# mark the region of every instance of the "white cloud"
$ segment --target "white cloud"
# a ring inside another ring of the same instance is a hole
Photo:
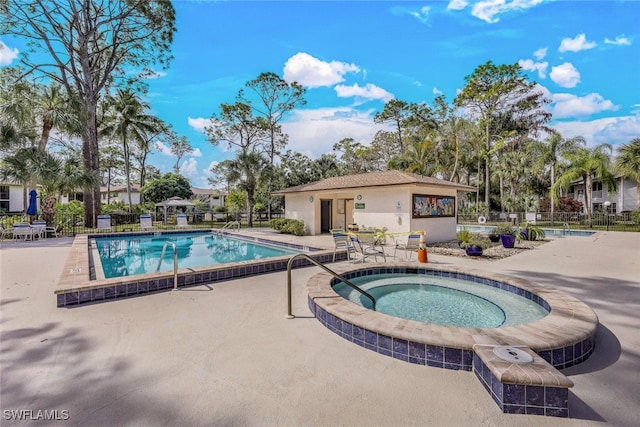
[[[425,24],[428,22],[429,13],[430,9],[428,6],[425,6],[420,9],[420,11],[410,11],[409,14],[417,19],[422,23]]]
[[[154,145],[157,150],[162,154],[166,156],[174,156],[169,147],[161,142],[162,141],[156,141]]]
[[[14,59],[18,57],[19,51],[17,48],[13,49],[9,47],[4,43],[0,40],[0,66],[9,65]]]
[[[622,45],[631,45],[631,43],[630,39],[622,35],[618,35],[614,40],[610,40],[609,38],[605,38],[605,44]]]
[[[594,48],[597,44],[594,42],[587,42],[585,33],[580,33],[582,34],[577,35],[574,39],[568,38],[563,39],[560,46],[558,50],[560,52],[564,52],[568,51],[577,52],[582,50],[586,50]]]
[[[193,128],[196,130],[203,132],[205,131],[205,128],[211,126],[213,123],[211,119],[199,118],[194,118],[188,117],[188,124]]]
[[[580,81],[580,74],[578,71],[571,63],[566,62],[558,66],[552,67],[550,74],[550,78],[557,84],[562,87],[571,88],[576,86]]]
[[[203,154],[199,148],[195,148],[189,153],[188,154],[189,156],[196,157],[202,157],[203,155]]]
[[[548,48],[546,46],[545,48],[541,48],[535,51],[534,53],[534,57],[538,60],[540,60],[546,57]]]
[[[181,175],[193,178],[199,178],[197,161],[194,157],[189,157],[183,162],[180,167],[180,173]]]
[[[488,23],[495,23],[499,21],[499,19],[495,17],[496,15],[514,11],[524,10],[535,6],[543,2],[543,0],[514,0],[510,1],[506,0],[484,0],[473,5],[472,10],[472,15]]]
[[[209,177],[213,177],[214,175],[212,171],[212,169],[220,163],[219,161],[213,160],[215,161],[211,161],[207,167],[203,169],[202,170],[203,175],[208,178]]]
[[[334,88],[338,97],[344,98],[355,97],[363,98],[367,100],[374,100],[379,99],[387,102],[395,97],[392,94],[377,86],[369,83],[362,87],[357,84],[351,85],[353,86],[338,85]]]
[[[583,117],[599,113],[605,111],[614,111],[619,108],[612,102],[603,98],[602,96],[596,93],[592,93],[582,97],[566,93],[559,93],[551,95],[552,101],[552,113],[554,118],[579,117]]]
[[[525,60],[519,60],[518,63],[522,69],[529,71],[537,71],[540,78],[546,78],[546,71],[548,67],[548,62],[535,62],[529,58]]]
[[[443,95],[443,92],[441,91],[436,87],[434,87],[432,91],[433,94],[437,96],[438,95]]]
[[[461,10],[468,6],[469,2],[465,0],[451,0],[447,6],[447,10]]]
[[[288,148],[315,157],[331,152],[334,144],[345,138],[353,138],[356,142],[369,143],[379,129],[387,129],[384,125],[373,124],[373,117],[376,112],[375,110],[360,111],[346,107],[331,108],[296,110],[288,121],[282,123],[283,131],[290,136]]]
[[[288,82],[296,81],[301,85],[309,88],[324,87],[332,86],[345,80],[343,76],[348,73],[358,73],[361,69],[354,64],[336,61],[326,62],[318,59],[306,53],[299,52],[287,60],[284,67],[283,79]]]
[[[591,121],[579,121],[561,122],[551,125],[566,138],[571,138],[577,136],[581,136],[585,138],[588,147],[594,146],[599,144],[606,143],[614,145],[625,144],[640,134],[640,115],[613,117],[598,119]]]

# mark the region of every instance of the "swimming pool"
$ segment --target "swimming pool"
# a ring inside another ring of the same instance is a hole
[[[550,229],[546,228],[541,228],[547,236],[578,236],[585,237],[592,236],[596,231],[576,230]],[[472,232],[487,233],[491,232],[495,228],[494,226],[478,225],[457,225],[456,232],[466,228]]]
[[[205,265],[179,268],[176,275],[171,271],[152,272],[109,278],[104,277],[96,243],[96,238],[119,239],[123,237],[123,233],[112,233],[96,235],[79,235],[75,237],[60,278],[54,291],[57,307],[73,307],[89,303],[97,303],[166,291],[199,285],[210,285],[218,282],[256,276],[286,270],[291,253],[306,253],[317,262],[325,264],[333,262],[334,248],[307,246],[294,236],[272,236],[268,234],[250,231],[244,232],[221,232],[226,236],[257,244],[283,249],[288,254],[284,255],[217,264],[209,263]],[[192,242],[187,242],[182,249],[178,248],[178,253],[190,251],[203,230],[183,231],[177,232],[129,232],[126,236],[137,238],[141,236],[159,237],[169,241],[175,234],[186,233],[192,235]],[[172,256],[173,250],[169,244],[163,264],[169,264],[173,268]],[[311,265],[306,259],[298,259],[293,263],[293,268]],[[336,253],[336,261],[346,260],[346,252]],[[206,234],[203,239],[206,244],[208,239]]]
[[[338,295],[333,287],[340,281],[326,271],[315,275],[307,282],[309,307],[319,321],[331,331],[353,343],[378,353],[411,363],[457,370],[472,370],[474,345],[518,345],[528,347],[558,370],[584,362],[593,352],[598,319],[593,310],[577,299],[561,291],[520,278],[489,272],[437,265],[419,266],[404,262],[395,262],[373,267],[348,265],[335,266],[335,271],[349,281],[365,278],[372,280],[385,275],[405,275],[409,278],[419,275],[431,278],[462,280],[490,288],[496,288],[519,296],[544,309],[549,314],[537,320],[513,326],[490,328],[451,326],[405,319],[371,310]]]
[[[492,328],[514,326],[539,320],[549,313],[542,306],[517,294],[500,289],[457,278],[428,275],[388,274],[381,274],[373,276],[356,277],[350,280],[355,285],[372,295],[376,301],[376,311],[400,318],[435,324],[465,327]],[[340,281],[333,288],[338,294],[351,301],[367,308],[373,308],[370,300]]]
[[[176,245],[179,269],[204,266],[225,264],[297,254],[302,251],[275,245],[250,241],[226,235],[205,232],[203,233],[184,233],[153,235],[144,235],[109,237],[99,237],[94,240],[103,274],[96,276],[107,278],[119,277],[150,273],[158,271],[162,272],[173,271],[173,245],[167,245],[162,262],[158,263],[166,241]]]

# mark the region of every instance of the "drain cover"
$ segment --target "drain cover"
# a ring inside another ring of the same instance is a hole
[[[495,355],[504,360],[512,363],[521,364],[528,364],[533,362],[533,357],[526,352],[516,347],[506,346],[496,346],[493,351]]]

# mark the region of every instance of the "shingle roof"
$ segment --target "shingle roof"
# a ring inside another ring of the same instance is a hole
[[[422,185],[431,185],[455,188],[461,191],[475,192],[477,188],[469,186],[439,179],[396,170],[377,172],[334,177],[282,190],[272,193],[275,195],[281,195],[300,192],[335,190],[342,189],[370,187],[377,187],[403,185],[411,184]]]

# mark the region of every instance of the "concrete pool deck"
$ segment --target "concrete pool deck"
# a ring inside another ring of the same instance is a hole
[[[429,260],[435,264],[474,268],[521,277],[565,291],[589,305],[600,319],[594,354],[584,363],[561,371],[575,383],[569,395],[570,419],[503,414],[472,373],[414,365],[368,351],[333,334],[309,314],[306,295],[306,281],[320,269],[313,267],[294,270],[293,311],[297,319],[286,319],[286,276],[284,272],[73,308],[57,308],[53,291],[71,247],[71,238],[48,239],[42,242],[3,242],[0,248],[1,330],[0,369],[2,425],[28,425],[6,419],[9,411],[58,411],[59,418],[70,418],[55,425],[217,425],[349,426],[356,425],[432,425],[436,426],[589,425],[636,426],[640,411],[640,233],[601,232],[589,237],[556,238],[539,247],[495,262],[430,254]],[[299,238],[309,245],[333,246],[329,236]]]

